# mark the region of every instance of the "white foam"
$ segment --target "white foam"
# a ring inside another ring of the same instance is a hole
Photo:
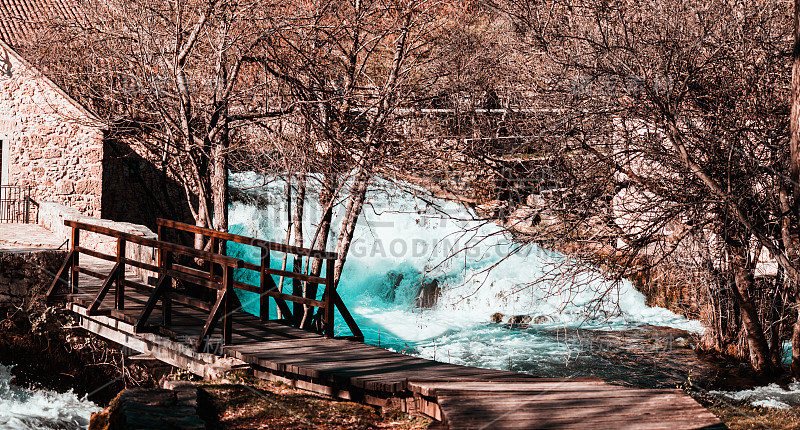
[[[738,391],[711,391],[709,393],[738,401],[746,401],[754,406],[761,407],[779,409],[787,409],[800,405],[800,382],[789,383],[786,389],[774,383],[760,387]]]
[[[32,390],[11,385],[11,368],[0,365],[0,429],[29,429],[33,430],[44,429],[83,429],[88,428],[91,413],[102,409],[95,404],[85,399],[80,399],[74,392],[59,393],[43,390]]]
[[[645,306],[645,297],[627,281],[613,282],[595,270],[572,271],[576,263],[559,254],[533,245],[519,245],[495,222],[481,220],[470,210],[458,203],[434,198],[423,190],[405,186],[403,191],[386,181],[377,181],[358,224],[339,288],[340,294],[364,331],[368,341],[401,350],[408,346],[428,356],[448,342],[454,346],[448,359],[466,364],[466,357],[494,365],[500,348],[520,347],[530,353],[532,349],[570,354],[561,346],[544,342],[534,334],[502,337],[503,326],[492,328],[486,325],[491,314],[547,316],[549,322],[536,327],[553,328],[597,326],[606,329],[623,329],[645,324],[668,326],[696,332],[703,330],[699,322],[688,320],[665,309]],[[264,211],[239,202],[230,206],[231,231],[280,242],[284,242],[287,223],[283,181],[277,180],[257,189],[270,205]],[[420,285],[435,280],[443,293],[434,309],[419,310],[412,304]],[[307,205],[304,227],[307,246],[321,211],[314,201],[313,191]],[[252,173],[232,174],[231,183],[247,189],[264,184],[264,179]],[[470,336],[496,337],[497,344],[487,338],[478,343],[468,341]],[[334,211],[334,226],[338,226],[343,209],[340,204]],[[330,243],[337,241],[334,231]]]

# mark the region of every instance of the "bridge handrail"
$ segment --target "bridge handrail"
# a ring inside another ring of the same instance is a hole
[[[160,227],[165,227],[203,235],[214,238],[258,247],[274,251],[304,256],[329,260],[334,260],[338,257],[336,253],[309,249],[263,240],[241,235],[234,234],[196,226],[180,222],[158,218],[156,224]]]
[[[363,341],[363,334],[336,290],[333,275],[337,254],[328,252],[297,247],[215,230],[175,221],[158,218],[157,222],[159,239],[163,239],[162,228],[169,228],[210,237],[216,240],[224,240],[261,248],[261,261],[259,265],[244,262],[244,269],[260,272],[260,281],[258,286],[234,281],[234,286],[260,295],[259,305],[261,318],[265,321],[269,319],[268,297],[272,297],[283,314],[291,317],[293,313],[286,303],[286,301],[319,308],[323,310],[323,330],[326,336],[333,337],[334,308],[338,309],[355,339]],[[275,251],[325,260],[325,278],[270,268],[269,251]],[[269,275],[275,275],[315,284],[321,284],[326,286],[322,301],[306,297],[282,293]],[[218,249],[215,242],[213,248]]]
[[[137,332],[148,329],[147,322],[157,303],[162,302],[162,325],[166,328],[171,325],[172,303],[174,301],[209,312],[196,345],[198,352],[209,342],[210,336],[221,319],[223,326],[223,343],[231,344],[234,300],[234,269],[243,268],[244,262],[240,259],[177,244],[143,237],[103,226],[65,219],[64,224],[72,228],[70,250],[63,264],[46,293],[49,302],[55,295],[59,284],[70,286],[71,300],[85,300],[79,292],[79,275],[83,274],[103,280],[99,291],[90,298],[85,306],[88,315],[112,314],[127,321],[128,316],[125,312],[125,290],[128,286],[148,294],[146,303],[132,323]],[[117,239],[116,256],[108,255],[93,249],[81,246],[81,231],[94,233]],[[211,302],[172,290],[173,279],[216,290],[216,299]],[[129,242],[158,250],[157,266],[127,257],[126,249]],[[127,264],[159,273],[159,278],[155,285],[147,285],[125,279],[125,269]],[[79,264],[81,253],[90,256],[115,263],[109,274],[103,274]],[[183,255],[211,262],[210,273],[173,262],[173,255]],[[116,285],[114,307],[101,309],[101,305],[114,284]],[[221,269],[220,277],[214,272]]]
[[[100,234],[112,237],[145,246],[149,246],[155,248],[209,261],[222,265],[237,268],[243,267],[244,262],[240,259],[235,258],[193,248],[169,242],[146,238],[106,227],[70,220],[65,220],[64,224],[69,227]]]

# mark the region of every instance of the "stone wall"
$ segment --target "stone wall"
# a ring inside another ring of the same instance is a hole
[[[66,256],[66,251],[54,250],[42,250],[40,251],[0,251],[0,305],[19,305],[46,291],[53,279],[53,274],[57,272]]]
[[[199,430],[206,429],[206,423],[199,417],[197,400],[198,396],[197,387],[189,381],[165,381],[163,389],[158,389],[139,387],[128,388],[120,393],[105,410],[91,415],[89,430],[167,429],[176,430]]]
[[[52,201],[68,205],[88,215],[101,216],[101,210],[104,132],[98,121],[89,113],[6,45],[0,42],[0,134],[11,141],[6,155],[8,164],[8,184],[33,186],[36,201]]]
[[[39,223],[64,241],[71,238],[72,229],[64,225],[65,220],[75,221],[116,230],[149,239],[157,239],[157,235],[145,226],[90,217],[82,214],[75,209],[51,202],[41,202],[39,212]],[[116,255],[117,249],[117,240],[111,237],[90,232],[82,231],[79,240],[82,247],[89,248],[108,255]],[[135,260],[153,265],[157,264],[155,250],[151,247],[128,242],[126,246],[126,257]],[[157,276],[155,273],[129,266],[129,270],[133,270],[145,282],[150,276]]]

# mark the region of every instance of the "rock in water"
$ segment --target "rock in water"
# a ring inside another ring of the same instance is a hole
[[[388,302],[394,302],[396,299],[396,295],[397,289],[403,280],[404,278],[404,274],[399,272],[391,271],[387,273],[387,277],[384,283],[383,298]]]
[[[527,328],[532,324],[543,324],[548,323],[553,321],[552,318],[546,315],[539,315],[535,316],[527,315],[515,315],[517,316],[512,316],[507,320],[507,324],[512,328],[518,328],[523,329]],[[497,313],[497,314],[492,315],[492,320],[495,322],[501,322],[503,317],[502,314]],[[494,321],[496,317],[499,321]]]
[[[436,305],[441,294],[441,290],[437,279],[434,279],[428,282],[423,282],[416,299],[416,304],[418,308],[431,309]]]
[[[508,319],[507,323],[513,328],[527,328],[533,319],[530,315],[516,315],[518,316],[513,316]]]
[[[496,323],[500,323],[503,321],[503,317],[504,317],[502,313],[497,312],[497,313],[492,314],[490,317],[491,322]]]

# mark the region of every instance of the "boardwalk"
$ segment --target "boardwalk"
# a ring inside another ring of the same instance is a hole
[[[318,333],[289,326],[286,321],[265,321],[249,314],[233,310],[227,316],[220,335],[208,337],[209,315],[207,306],[199,306],[199,301],[179,300],[176,293],[168,306],[152,306],[155,286],[150,291],[126,290],[124,308],[119,310],[119,295],[108,293],[111,278],[119,280],[119,273],[114,273],[119,263],[82,257],[83,270],[77,270],[77,289],[65,297],[68,309],[78,314],[83,327],[113,341],[204,376],[211,376],[232,368],[247,366],[264,379],[283,381],[311,391],[379,406],[424,413],[440,421],[441,426],[457,429],[590,428],[641,429],[677,429],[724,428],[716,418],[680,390],[635,389],[609,385],[595,378],[543,379],[506,371],[490,370],[442,363],[395,353],[353,340],[333,338],[324,328]],[[139,283],[130,271],[124,275],[131,285]],[[141,315],[150,312],[143,324]]]

